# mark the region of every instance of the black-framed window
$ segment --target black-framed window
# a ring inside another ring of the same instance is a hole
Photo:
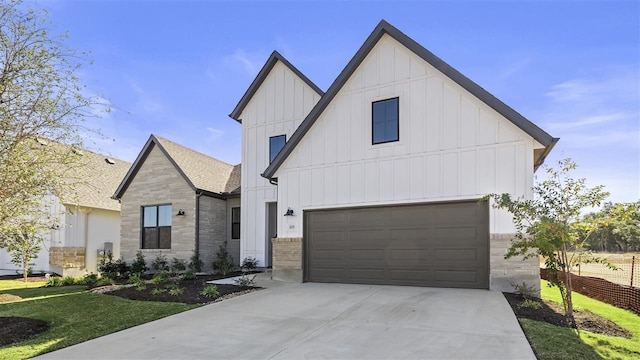
[[[281,135],[277,136],[274,136],[270,137],[269,144],[269,149],[270,163],[272,162],[284,146],[286,142],[286,135]]]
[[[399,98],[393,98],[389,99],[378,101],[372,103],[372,143],[377,144],[398,141],[399,139]]]
[[[143,249],[171,249],[171,231],[172,209],[172,205],[157,205],[155,206],[146,206],[142,207],[142,219],[143,225],[141,247]]]
[[[231,221],[232,225],[231,230],[231,238],[234,239],[240,239],[240,207],[233,207],[231,210]]]

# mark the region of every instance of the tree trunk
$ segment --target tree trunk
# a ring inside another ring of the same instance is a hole
[[[27,283],[28,273],[28,262],[23,260],[23,276],[25,284]]]
[[[563,299],[565,303],[565,314],[566,320],[569,326],[576,328],[575,320],[573,315],[572,292],[571,269],[568,258],[566,244],[563,244],[562,249],[563,267],[565,279],[564,278],[565,288],[565,299]]]

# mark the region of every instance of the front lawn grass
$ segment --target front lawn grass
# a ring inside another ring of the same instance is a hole
[[[47,331],[27,341],[0,348],[0,359],[23,359],[32,357],[108,334],[194,308],[200,305],[188,305],[176,303],[147,302],[133,301],[109,295],[88,293],[85,286],[71,286],[47,288],[24,288],[24,283],[10,284],[2,280],[0,284],[0,292],[20,296],[23,300],[10,303],[0,304],[0,317],[17,316],[45,320],[52,327]]]
[[[631,332],[634,336],[630,339],[593,333],[586,331],[579,331],[572,329],[559,327],[542,322],[525,319],[520,320],[521,324],[540,360],[551,359],[578,359],[582,360],[591,359],[640,359],[640,316],[630,311],[621,309],[574,292],[573,297],[574,309],[588,310],[612,321]],[[550,288],[547,281],[542,280],[542,299],[553,301],[562,304],[558,288]]]

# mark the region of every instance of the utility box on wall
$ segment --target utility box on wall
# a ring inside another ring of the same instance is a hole
[[[113,254],[113,243],[111,242],[105,242],[104,245],[104,256],[106,256],[110,253]]]

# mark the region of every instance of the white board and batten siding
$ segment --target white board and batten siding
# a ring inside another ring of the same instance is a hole
[[[286,134],[287,142],[293,133],[320,98],[316,92],[285,65],[278,61],[241,114],[243,143],[241,184],[242,188],[241,209],[241,258],[250,257],[256,258],[261,266],[265,265],[266,203],[277,201],[277,188],[260,175],[269,165],[269,137]]]
[[[280,208],[292,207],[298,216],[279,217],[277,237],[302,237],[302,210],[313,209],[474,199],[490,193],[509,193],[530,198],[533,181],[533,149],[542,146],[526,133],[388,35],[384,35],[275,174],[279,184],[278,201]],[[372,145],[371,113],[373,101],[399,97],[399,142]],[[505,212],[491,209],[490,233],[514,233],[511,216]],[[255,137],[268,139],[267,133]],[[243,169],[256,168],[250,164]]]

